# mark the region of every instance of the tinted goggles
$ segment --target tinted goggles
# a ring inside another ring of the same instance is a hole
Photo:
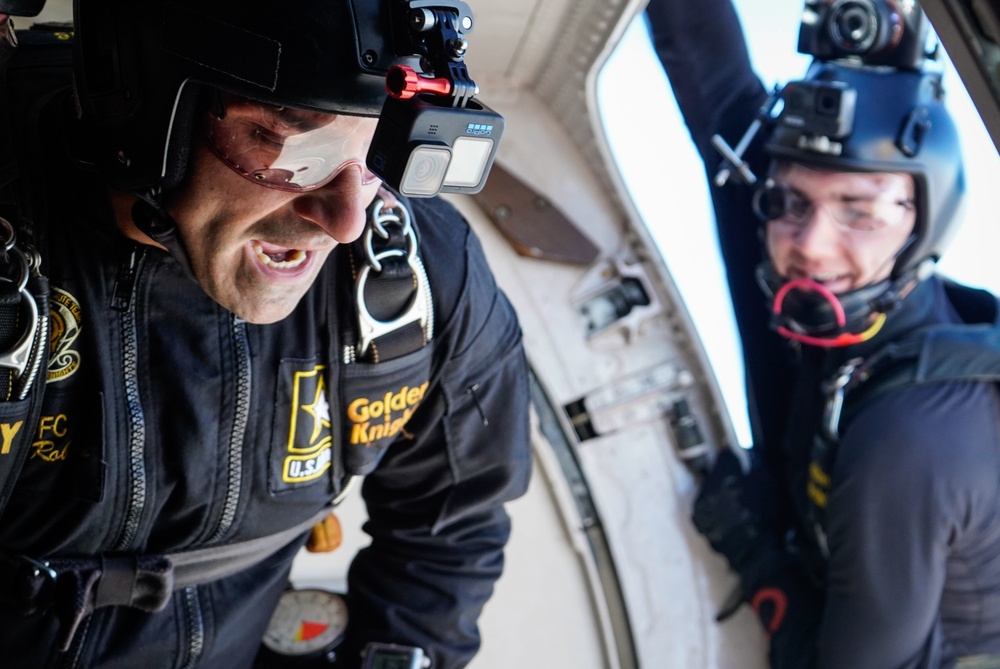
[[[378,120],[373,118],[335,114],[264,104],[225,92],[209,111],[204,124],[203,136],[209,147],[222,162],[246,179],[263,186],[288,191],[310,191],[327,184],[349,164],[362,165],[365,184],[378,180],[365,166],[365,160]]]

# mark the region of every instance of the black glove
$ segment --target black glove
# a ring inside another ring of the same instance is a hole
[[[750,471],[745,474],[733,452],[726,450],[719,455],[714,466],[707,474],[695,502],[693,520],[696,527],[708,540],[713,548],[724,556],[740,578],[743,599],[752,605],[770,639],[770,664],[777,669],[796,669],[815,666],[816,638],[822,611],[823,592],[811,582],[798,558],[784,546],[785,525],[779,502],[779,492],[763,465],[752,457]],[[734,606],[722,615],[736,611]]]
[[[759,462],[753,464],[749,473],[744,473],[736,456],[731,450],[721,452],[712,468],[705,477],[694,504],[693,521],[698,531],[707,538],[713,549],[725,557],[734,571],[740,576],[746,597],[752,595],[756,586],[765,575],[789,563],[782,544],[781,516],[777,501],[778,492],[763,466]]]

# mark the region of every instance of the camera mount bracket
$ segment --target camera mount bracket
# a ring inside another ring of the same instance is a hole
[[[435,78],[426,78],[401,72],[394,67],[386,81],[389,94],[404,100],[422,91],[449,98],[453,107],[464,108],[478,92],[478,87],[470,76],[464,60],[469,45],[465,35],[473,29],[472,9],[463,0],[393,0],[390,4],[393,47],[398,56],[419,56],[422,68]]]

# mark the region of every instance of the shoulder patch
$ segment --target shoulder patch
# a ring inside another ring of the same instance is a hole
[[[47,383],[56,383],[66,379],[78,370],[80,363],[80,354],[73,346],[81,331],[82,316],[79,302],[72,294],[53,286],[51,295],[50,312],[50,356],[47,373]]]

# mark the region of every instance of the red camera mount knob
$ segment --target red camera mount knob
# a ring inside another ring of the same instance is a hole
[[[418,75],[413,68],[403,65],[394,65],[389,71],[386,77],[386,87],[389,94],[393,97],[404,100],[411,98],[419,93],[426,92],[444,96],[451,94],[452,84],[447,78],[429,78]]]

